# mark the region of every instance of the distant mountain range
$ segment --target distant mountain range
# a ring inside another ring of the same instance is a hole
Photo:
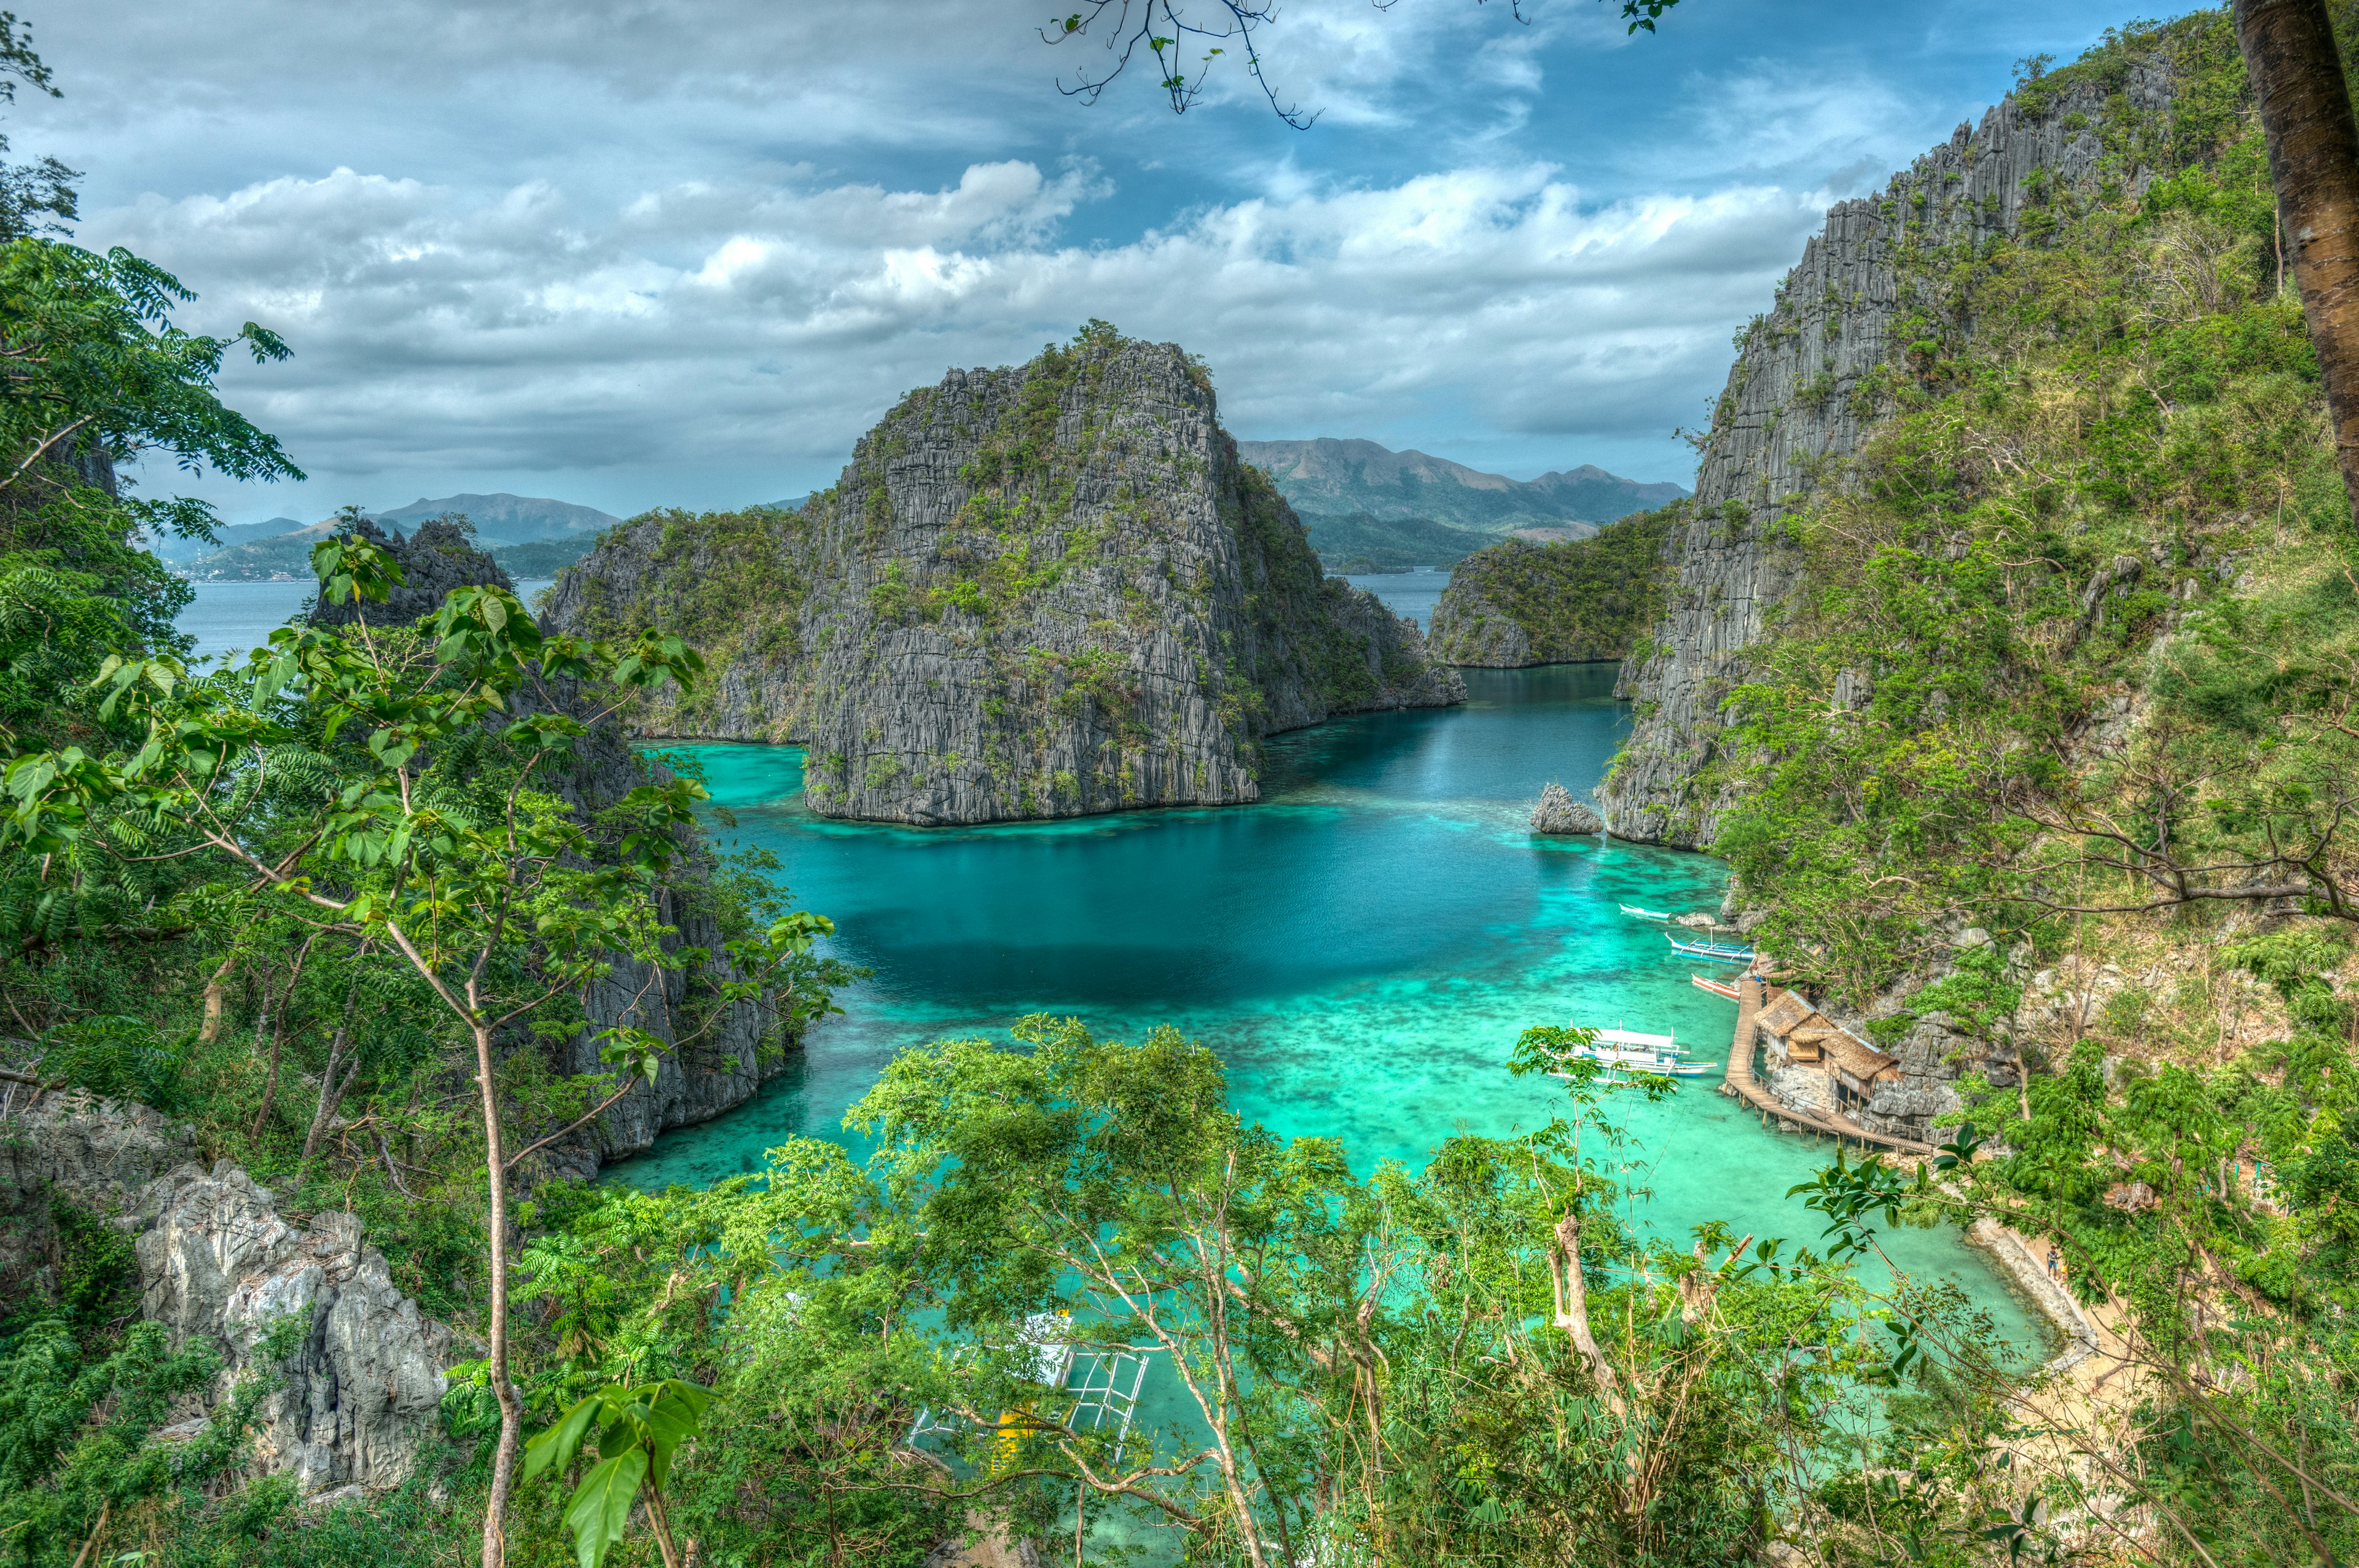
[[[421,498],[403,507],[373,514],[381,524],[406,529],[445,513],[463,513],[473,522],[477,542],[485,548],[596,534],[622,521],[595,508],[543,498],[531,498],[499,492],[489,494],[463,493],[435,500]]]
[[[425,521],[447,513],[463,514],[473,523],[477,540],[515,577],[542,577],[585,553],[599,533],[622,520],[596,509],[554,500],[496,493],[463,493],[439,499],[421,498],[405,506],[371,514],[380,524],[407,532]],[[184,574],[198,580],[260,580],[309,578],[310,547],[332,531],[332,520],[310,524],[282,516],[263,523],[234,525],[218,530],[223,542],[218,549],[174,538],[154,546],[163,559],[179,564]]]
[[[1690,492],[1677,483],[1633,481],[1590,464],[1520,481],[1414,450],[1396,452],[1370,440],[1322,438],[1310,440],[1240,441],[1240,456],[1269,470],[1281,492],[1309,524],[1315,514],[1335,517],[1362,516],[1375,521],[1422,520],[1494,535],[1523,528],[1609,522],[1685,497]]]

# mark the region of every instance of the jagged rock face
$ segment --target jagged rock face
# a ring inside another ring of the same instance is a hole
[[[36,1099],[29,1087],[0,1086],[0,1303],[57,1299],[56,1234],[49,1202],[52,1191],[99,1211],[133,1208],[147,1183],[196,1155],[192,1131],[144,1106],[117,1104],[78,1093],[50,1092]]]
[[[404,580],[383,605],[357,606],[351,602],[316,604],[310,618],[315,625],[331,626],[353,624],[364,607],[372,625],[407,626],[437,611],[451,589],[470,586],[495,586],[513,590],[513,579],[488,554],[475,548],[466,529],[437,518],[419,524],[414,533],[387,535],[373,522],[364,519],[352,524],[350,532],[388,550],[403,571]]]
[[[290,1316],[299,1327],[294,1352],[277,1365],[286,1383],[261,1404],[255,1458],[266,1472],[293,1474],[306,1496],[346,1484],[384,1488],[408,1477],[437,1426],[451,1336],[393,1285],[383,1254],[364,1244],[357,1217],[332,1212],[299,1227],[278,1214],[271,1195],[234,1166],[195,1163],[192,1132],[144,1107],[113,1103],[75,1091],[10,1108],[0,1122],[0,1271],[36,1292],[46,1282],[18,1252],[41,1247],[51,1197],[62,1197],[135,1234],[144,1317],[168,1325],[179,1344],[201,1336],[222,1352],[223,1371],[212,1397],[224,1398],[238,1379],[255,1372],[273,1325]]]
[[[608,975],[587,987],[583,1004],[588,1028],[553,1048],[551,1065],[562,1075],[597,1075],[612,1070],[599,1059],[599,1032],[622,1024],[645,1030],[668,1044],[653,1084],[635,1079],[628,1093],[587,1128],[537,1154],[528,1165],[589,1181],[606,1161],[645,1152],[663,1131],[706,1121],[748,1100],[764,1082],[784,1069],[799,1041],[779,1036],[777,998],[768,995],[714,1005],[720,987],[741,978],[725,955],[723,931],[698,896],[713,866],[709,848],[700,839],[678,861],[657,899],[656,918],[675,932],[664,940],[667,949],[699,948],[712,956],[692,970],[667,969],[617,954]],[[570,768],[554,780],[560,795],[587,818],[614,805],[642,783],[669,781],[669,771],[636,753],[609,720],[574,741]],[[555,1129],[519,1127],[518,1146]],[[515,1049],[542,1049],[519,1035]]]
[[[1603,831],[1603,823],[1598,814],[1585,803],[1575,800],[1560,783],[1552,782],[1545,786],[1540,798],[1531,814],[1530,824],[1533,830],[1541,834],[1562,835],[1595,834]]]
[[[838,484],[794,513],[694,527],[678,518],[642,524],[609,541],[560,582],[546,618],[556,630],[630,630],[689,614],[691,574],[757,577],[774,585],[715,623],[700,644],[722,672],[715,696],[693,709],[647,714],[653,730],[805,742],[808,804],[825,816],[929,825],[1075,816],[1145,806],[1230,804],[1257,799],[1261,738],[1343,713],[1463,701],[1462,682],[1428,660],[1419,631],[1366,593],[1324,577],[1296,517],[1262,472],[1240,463],[1202,372],[1180,349],[1098,334],[1016,369],[951,373],[937,386],[912,394],[861,442]]]
[[[299,1230],[277,1214],[271,1195],[234,1166],[219,1165],[210,1173],[192,1162],[167,1174],[147,1191],[139,1213],[147,1227],[136,1242],[146,1318],[168,1325],[178,1344],[194,1336],[209,1339],[225,1352],[219,1397],[262,1358],[273,1326],[291,1318],[300,1334],[295,1350],[279,1366],[286,1382],[259,1406],[255,1457],[266,1472],[292,1474],[305,1496],[346,1484],[387,1488],[408,1478],[438,1423],[451,1336],[392,1285],[384,1255],[363,1243],[358,1217],[338,1213],[320,1215]]]
[[[1688,519],[1668,546],[1674,578],[1667,615],[1622,670],[1616,692],[1639,704],[1635,730],[1599,795],[1611,831],[1622,838],[1696,847],[1711,842],[1731,798],[1711,772],[1729,745],[1723,699],[1747,674],[1746,651],[1761,641],[1774,609],[1798,581],[1798,553],[1779,542],[1778,520],[1806,500],[1825,460],[1854,453],[1878,410],[1870,376],[1906,355],[1897,330],[1908,308],[1901,256],[1908,244],[1935,247],[2017,233],[2056,185],[2077,186],[2096,174],[2104,101],[2093,86],[2073,84],[2031,117],[2010,98],[1918,160],[1877,198],[1840,202],[1780,287],[1774,309],[1750,328],[1716,410]],[[2167,106],[2170,83],[2160,67],[2138,66],[2126,84],[2128,101],[2143,111]]]

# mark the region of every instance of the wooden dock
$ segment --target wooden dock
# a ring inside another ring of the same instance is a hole
[[[1912,1156],[1930,1156],[1936,1152],[1931,1146],[1908,1139],[1871,1131],[1836,1112],[1795,1109],[1778,1100],[1758,1083],[1753,1070],[1755,1021],[1765,1000],[1765,985],[1749,974],[1739,982],[1739,1008],[1735,1032],[1724,1071],[1723,1090],[1773,1119],[1784,1129],[1835,1137],[1840,1144],[1849,1142]]]

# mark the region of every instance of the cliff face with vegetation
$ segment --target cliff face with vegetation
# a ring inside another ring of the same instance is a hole
[[[1260,738],[1347,712],[1462,701],[1462,685],[1427,659],[1419,633],[1368,594],[1323,575],[1300,524],[1264,473],[1239,461],[1203,372],[1176,347],[1132,342],[1099,327],[1018,369],[951,373],[939,386],[913,393],[861,442],[838,484],[793,512],[648,518],[616,532],[560,582],[544,618],[558,627],[655,626],[681,633],[706,654],[718,676],[701,705],[645,713],[650,732],[800,741],[808,748],[807,800],[824,815],[926,825],[1071,816],[1143,806],[1231,804],[1256,799]]]
[[[1737,871],[1729,913],[1836,1018],[1901,1061],[1863,1119],[1944,1136],[1972,1119],[2036,1162],[2087,1153],[2083,1117],[2116,1117],[2125,1143],[2168,1152],[2192,1122],[2138,1122],[2167,1096],[2206,1119],[2219,1148],[2305,1172],[2319,1203],[2349,1157],[2342,1135],[2314,1136],[2344,1096],[2359,858],[2347,827],[2359,772],[2359,561],[2299,302],[2278,268],[2273,196],[2232,28],[2220,12],[2124,35],[2015,98],[1900,178],[1880,206],[1840,208],[1769,315],[1754,325],[1723,406],[1694,518],[1675,540],[1675,597],[1653,643],[1625,665],[1640,723],[1602,797],[1615,832],[1713,847]],[[2091,1255],[2131,1246],[2134,1219],[2099,1184],[2039,1194],[2045,1221]],[[1822,400],[1801,377],[1831,365]]]
[[[1452,665],[1499,667],[1621,659],[1654,627],[1663,607],[1665,539],[1684,519],[1684,506],[1677,504],[1603,526],[1590,539],[1537,545],[1515,538],[1484,549],[1461,562],[1434,608],[1430,643],[1434,656]]]
[[[1726,770],[1733,720],[1723,702],[1754,668],[1753,655],[1805,567],[1790,521],[1841,473],[1873,424],[1925,383],[1940,352],[1927,308],[1949,260],[2053,234],[2066,206],[2104,186],[2128,200],[2147,178],[2136,153],[2107,140],[2107,127],[2162,114],[2171,97],[2168,64],[2151,58],[2125,61],[2104,81],[2081,78],[2006,100],[1919,158],[1875,198],[1839,202],[1779,288],[1772,309],[1749,324],[1712,422],[1692,503],[1670,543],[1671,579],[1664,615],[1625,667],[1619,690],[1637,704],[1636,728],[1600,795],[1612,831],[1624,838],[1695,847],[1710,843],[1734,795]]]

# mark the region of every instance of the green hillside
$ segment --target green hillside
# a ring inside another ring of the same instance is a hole
[[[1664,588],[1663,545],[1672,526],[1685,517],[1683,503],[1605,524],[1588,539],[1538,544],[1514,538],[1490,546],[1459,563],[1433,613],[1429,645],[1436,656],[1452,664],[1505,667],[1623,658],[1660,617]]]
[[[1341,514],[1298,512],[1326,571],[1336,574],[1402,572],[1430,567],[1448,568],[1465,557],[1493,543],[1495,536],[1423,518],[1380,518],[1365,513]]]
[[[1630,481],[1589,464],[1521,481],[1415,450],[1394,451],[1371,440],[1322,438],[1310,440],[1240,441],[1240,456],[1269,471],[1280,492],[1299,514],[1430,521],[1493,535],[1521,527],[1610,521],[1679,499],[1689,492],[1677,483]]]

